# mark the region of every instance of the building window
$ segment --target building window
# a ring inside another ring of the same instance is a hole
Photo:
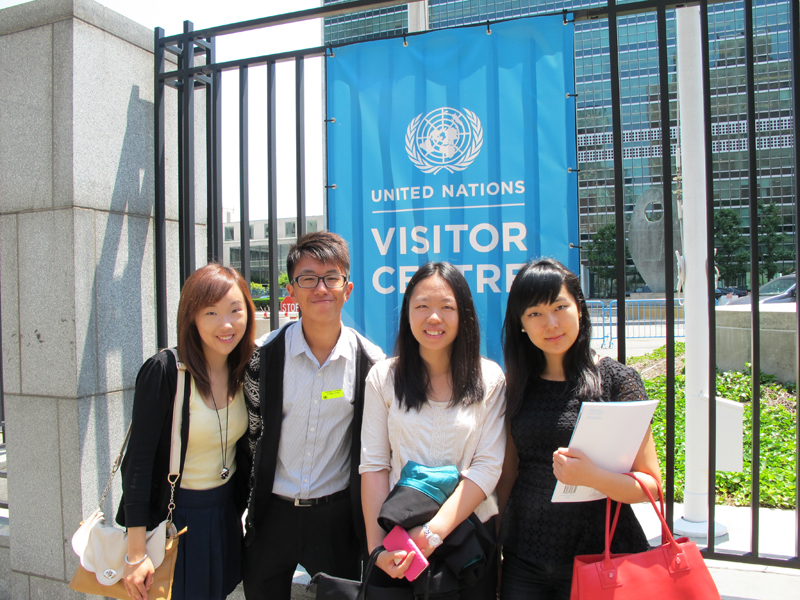
[[[230,261],[231,265],[239,266],[241,259],[241,251],[239,247],[230,247]]]
[[[249,227],[249,238],[250,240],[254,239],[254,225],[251,224]]]
[[[264,239],[269,239],[269,224],[267,223],[265,224],[264,225]]]
[[[310,233],[318,231],[317,226],[317,221],[315,220],[308,220],[307,223],[307,232]]]
[[[296,237],[296,225],[295,221],[287,221],[285,224],[285,237]]]
[[[227,241],[233,241],[234,239],[234,228],[231,226],[226,226],[224,229],[224,240]]]

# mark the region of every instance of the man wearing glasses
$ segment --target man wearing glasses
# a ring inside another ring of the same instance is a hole
[[[244,392],[250,418],[248,431],[236,451],[252,458],[243,564],[244,591],[248,600],[261,599],[290,600],[292,577],[298,562],[313,576],[317,571],[348,579],[360,579],[360,559],[366,546],[360,495],[360,436],[365,380],[371,365],[386,357],[380,349],[341,322],[341,311],[354,286],[348,279],[350,263],[348,245],[339,235],[325,231],[306,234],[290,249],[286,264],[291,281],[286,290],[300,307],[301,319],[261,338],[245,375]]]

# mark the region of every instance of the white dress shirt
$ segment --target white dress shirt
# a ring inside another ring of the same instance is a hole
[[[305,340],[301,320],[288,326],[285,339],[285,356],[283,394],[283,417],[273,493],[283,496],[306,499],[323,497],[346,489],[349,485],[351,440],[354,403],[357,340],[359,336],[366,352],[375,361],[386,357],[380,349],[350,328],[342,326],[339,340],[326,361],[321,366]],[[279,331],[274,331],[259,340],[259,346],[268,343]]]

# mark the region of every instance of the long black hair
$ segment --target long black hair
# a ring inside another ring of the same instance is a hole
[[[577,276],[558,261],[548,258],[528,261],[515,277],[509,294],[503,332],[503,345],[507,390],[507,417],[512,418],[517,414],[522,404],[524,393],[529,381],[542,373],[546,364],[544,353],[530,341],[528,334],[523,331],[521,319],[527,309],[535,305],[555,302],[564,286],[577,303],[580,314],[579,332],[576,340],[562,358],[568,388],[582,400],[594,399],[601,394],[600,375],[594,363],[591,347],[591,319]]]
[[[419,411],[426,401],[430,386],[430,376],[427,365],[420,355],[419,343],[412,333],[409,320],[410,302],[416,286],[422,281],[433,276],[438,276],[448,284],[453,291],[458,315],[458,332],[451,346],[450,364],[452,387],[451,405],[468,405],[481,401],[484,395],[480,350],[480,327],[469,286],[461,272],[448,262],[428,262],[420,267],[411,279],[404,294],[397,337],[395,345],[394,390],[400,404],[408,410],[413,408]]]

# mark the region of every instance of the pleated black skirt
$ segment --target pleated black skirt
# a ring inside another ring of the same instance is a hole
[[[172,600],[222,600],[233,591],[241,580],[241,560],[242,526],[235,507],[232,481],[212,490],[196,490],[180,489],[175,492],[176,508],[173,513],[173,522],[179,531],[187,526],[187,532],[180,537],[172,594]]]

